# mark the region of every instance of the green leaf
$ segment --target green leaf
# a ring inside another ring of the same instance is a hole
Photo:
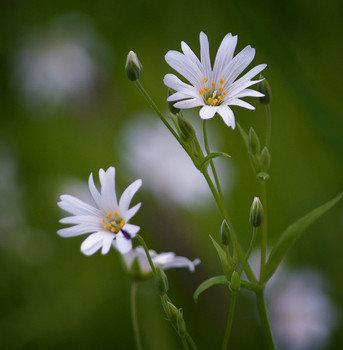
[[[341,200],[343,196],[343,192],[333,199],[319,207],[315,209],[292,224],[283,232],[278,241],[272,250],[266,265],[266,271],[265,280],[267,281],[273,274],[283,258],[289,248],[301,235],[310,225],[331,208]]]
[[[219,157],[223,157],[230,158],[232,157],[224,152],[217,152],[215,153],[211,153],[206,156],[202,161],[200,165],[201,170],[205,170],[203,169],[206,168],[209,162],[213,159]]]
[[[195,302],[199,301],[198,300],[199,295],[206,290],[214,285],[219,284],[228,284],[228,280],[227,280],[226,276],[222,275],[223,276],[216,276],[209,279],[201,283],[194,293],[193,297]]]
[[[231,279],[232,270],[230,268],[228,260],[227,255],[223,248],[213,239],[211,235],[210,236],[210,237],[215,248],[216,249],[221,262],[222,267],[224,272],[227,277],[227,278]]]
[[[247,150],[249,150],[249,139],[248,135],[245,131],[240,125],[238,122],[237,125],[239,131],[246,146]]]

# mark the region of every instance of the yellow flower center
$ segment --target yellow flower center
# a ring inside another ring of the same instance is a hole
[[[203,81],[204,84],[202,89],[199,90],[199,93],[202,97],[206,105],[215,106],[217,106],[221,104],[224,98],[227,94],[223,87],[224,81],[224,79],[220,79],[219,86],[218,85],[216,89],[216,83],[214,82],[209,82],[208,78],[204,78]]]
[[[108,230],[113,233],[117,233],[123,228],[125,224],[125,220],[119,217],[118,212],[113,212],[115,213],[110,213],[106,215],[106,219],[103,219],[102,222],[106,225],[102,226],[104,227],[104,229]]]

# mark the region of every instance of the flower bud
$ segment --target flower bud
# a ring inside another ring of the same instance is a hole
[[[257,90],[265,95],[266,96],[260,97],[259,96],[259,101],[264,104],[270,104],[270,103],[272,100],[272,95],[271,88],[267,80],[261,75],[260,74],[259,79],[263,79],[262,81],[258,83],[257,88]]]
[[[261,168],[262,172],[264,172],[268,170],[270,166],[270,154],[268,148],[265,146],[262,151],[261,154],[260,160]]]
[[[228,246],[231,240],[231,234],[230,229],[226,221],[227,220],[223,220],[223,221],[221,225],[220,232],[220,236],[221,242],[224,246]]]
[[[250,127],[248,139],[249,147],[250,150],[253,155],[256,155],[260,153],[260,141],[258,136],[252,127],[251,129]]]
[[[167,293],[169,286],[167,277],[161,266],[160,265],[156,267],[155,281],[155,285],[157,292],[161,295],[163,295]]]
[[[255,196],[253,202],[251,206],[250,213],[249,221],[252,226],[257,227],[261,226],[263,223],[264,216],[264,212],[262,204],[259,198]]]
[[[181,116],[179,115],[177,115],[177,121],[181,134],[180,136],[185,139],[187,140],[188,139],[194,138],[196,134],[194,129],[192,125]]]
[[[138,59],[138,58],[135,52],[132,51],[131,50],[127,56],[125,68],[127,76],[128,76],[129,80],[134,81],[138,80],[141,74],[143,69],[142,65]]]
[[[171,113],[176,114],[181,110],[177,108],[176,109],[173,105],[177,102],[175,101],[168,101],[168,106]],[[168,89],[168,97],[174,94],[175,92],[175,91],[169,88]]]
[[[186,325],[184,320],[183,315],[182,309],[177,309],[171,302],[167,301],[167,305],[169,310],[168,315],[169,318],[172,323],[176,328],[178,332],[181,337],[185,336],[186,332]]]
[[[229,286],[231,291],[234,292],[238,292],[240,289],[240,278],[236,270],[232,273],[231,280]]]

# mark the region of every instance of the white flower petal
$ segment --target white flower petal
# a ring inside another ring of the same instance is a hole
[[[192,273],[195,269],[195,265],[196,267],[199,263],[200,265],[200,259],[196,259],[193,261],[189,260],[189,259],[184,257],[180,257],[176,256],[173,260],[162,265],[163,269],[165,270],[171,268],[188,268]]]
[[[233,113],[231,109],[227,106],[221,105],[218,110],[218,114],[220,115],[227,126],[232,127],[232,129],[235,129],[235,118]]]
[[[247,81],[249,81],[259,73],[266,68],[267,65],[265,64],[260,64],[252,69],[244,75],[239,79],[232,84],[232,88],[233,88],[237,85],[239,85],[246,82]],[[260,79],[259,81],[261,81]],[[257,80],[256,82],[258,82]]]
[[[212,70],[211,65],[209,47],[209,43],[207,35],[201,31],[200,36],[200,49],[201,63],[203,67],[203,71],[204,77],[210,78],[212,74],[211,75]]]
[[[216,113],[219,107],[205,105],[205,106],[202,107],[200,111],[200,117],[203,119],[211,119]]]
[[[119,204],[120,209],[124,212],[126,212],[128,209],[131,201],[133,197],[138,190],[141,186],[142,184],[142,180],[139,179],[135,181],[130,185],[129,185],[123,193],[120,199]]]
[[[107,213],[113,212],[118,207],[116,195],[115,184],[115,169],[114,167],[110,167],[100,178],[101,184],[101,205],[103,210]],[[99,174],[100,176],[100,171]]]
[[[126,222],[127,222],[137,213],[141,206],[141,203],[139,203],[133,207],[126,212],[125,217]]]
[[[174,104],[173,106],[176,108],[183,109],[187,109],[197,107],[203,105],[204,105],[204,103],[202,99],[196,98],[192,98],[194,99],[191,99],[180,101]]]
[[[71,216],[63,218],[59,221],[60,223],[67,224],[86,224],[97,225],[101,224],[101,220],[99,217],[91,216],[86,216],[80,215],[78,216]]]
[[[166,74],[163,81],[166,86],[174,90],[182,93],[188,96],[189,97],[196,97],[199,95],[199,91],[192,86],[185,83],[181,81],[178,77],[173,74]]]
[[[252,105],[242,100],[238,99],[233,99],[228,102],[228,105],[233,105],[238,106],[251,110],[255,110],[255,107]]]
[[[183,51],[185,56],[189,58],[197,67],[198,68],[199,76],[203,73],[202,72],[203,68],[201,63],[197,56],[194,53],[186,43],[182,41],[181,44],[182,51]]]
[[[259,91],[252,89],[244,89],[239,93],[235,94],[235,98],[250,97],[263,97],[264,95],[264,94],[259,92]]]
[[[228,63],[232,60],[235,48],[236,48],[237,42],[237,36],[233,37],[231,33],[228,33],[224,38],[219,48],[216,56],[213,70],[215,79],[213,80],[216,81],[216,82],[222,78],[220,75],[224,70]]]
[[[90,225],[84,225],[79,224],[71,227],[65,228],[63,228],[57,231],[57,234],[61,236],[62,237],[73,237],[85,234],[85,233],[89,233],[97,231],[100,228],[98,227],[90,227]]]
[[[125,254],[129,252],[132,248],[132,241],[131,239],[127,239],[123,236],[124,235],[120,233],[116,236],[116,240],[114,242],[113,240],[113,245],[121,254]]]
[[[59,207],[68,212],[74,215],[86,215],[99,216],[101,212],[96,208],[80,200],[73,196],[69,195],[61,195],[60,198],[61,200],[62,201],[58,202]]]
[[[104,239],[108,238],[109,235],[112,236],[112,240],[114,238],[114,234],[103,232],[95,232],[87,237],[83,242],[81,245],[81,252],[86,255],[91,255],[101,248],[102,248]]]
[[[167,100],[169,102],[177,101],[178,100],[182,100],[186,98],[189,98],[190,97],[189,94],[181,93],[182,92],[177,92],[173,94],[168,97]]]
[[[125,227],[124,225],[123,230],[127,232],[132,237],[130,238],[134,238],[139,231],[140,229],[140,227],[136,225],[130,224],[125,224]]]
[[[100,207],[101,203],[101,196],[94,183],[93,176],[92,172],[89,177],[88,183],[91,194],[97,206]]]

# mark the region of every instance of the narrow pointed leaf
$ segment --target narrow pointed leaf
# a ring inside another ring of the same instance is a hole
[[[238,122],[237,125],[239,131],[241,135],[245,145],[246,145],[247,150],[249,150],[249,139],[248,135],[245,131],[240,125]]]
[[[228,280],[227,280],[226,276],[222,275],[223,276],[216,276],[209,279],[201,283],[194,293],[193,298],[196,303],[198,300],[199,295],[206,290],[214,285],[219,284],[228,284]]]
[[[222,247],[213,239],[211,235],[210,236],[210,237],[215,248],[216,249],[222,265],[223,270],[226,276],[228,276],[228,278],[231,278],[232,271],[229,265],[228,259],[226,253]]]
[[[223,157],[230,158],[232,157],[224,152],[217,152],[215,153],[211,153],[206,156],[202,161],[200,166],[202,170],[208,166],[209,162],[213,159],[219,157]]]
[[[326,212],[341,200],[343,196],[343,193],[342,193],[336,197],[328,202],[319,207],[315,209],[292,224],[283,232],[278,241],[271,252],[268,261],[266,265],[266,271],[265,280],[268,280],[273,274],[283,258],[289,248],[301,235],[308,227]]]

